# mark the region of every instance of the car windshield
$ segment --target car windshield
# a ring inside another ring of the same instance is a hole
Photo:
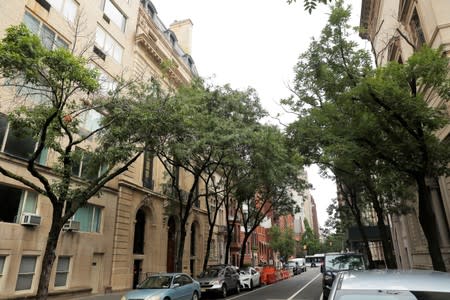
[[[205,271],[200,273],[198,277],[200,278],[217,277],[218,277],[221,270],[220,268],[210,268],[206,270]]]
[[[240,269],[240,274],[251,274],[251,269],[247,268],[244,268]]]
[[[161,275],[159,276],[151,276],[149,277],[140,284],[139,284],[137,288],[140,289],[165,289],[170,288],[170,287],[172,280],[172,276],[168,275]]]
[[[286,265],[289,267],[295,267],[296,265],[296,263],[294,262],[288,262]]]
[[[365,269],[363,258],[361,255],[351,255],[345,254],[347,255],[327,255],[325,259],[326,270],[328,271],[349,270],[361,270]]]

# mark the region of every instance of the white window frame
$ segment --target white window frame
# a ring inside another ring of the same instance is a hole
[[[10,122],[8,121],[6,116],[0,113],[0,117],[6,117],[7,123],[4,135],[3,140],[0,140],[0,152],[5,153],[5,150],[6,144],[10,136]],[[44,148],[41,152],[40,156],[36,159],[36,162],[41,165],[46,165],[48,157],[48,149],[49,148],[45,147]],[[25,159],[27,159],[23,157],[18,155],[9,153],[9,155],[12,155],[20,158]],[[36,150],[38,146],[38,142],[35,142],[34,151]]]
[[[96,45],[106,54],[107,54],[113,58],[114,60],[120,64],[122,62],[122,58],[124,49],[107,31],[100,26],[97,26],[95,40]]]
[[[6,263],[6,255],[0,254],[0,278],[4,275],[4,271]]]
[[[53,8],[60,13],[61,13],[66,20],[72,23],[74,23],[77,15],[78,7],[78,3],[73,0],[47,0],[50,4],[52,8]]]
[[[70,256],[58,256],[58,260],[56,266],[55,276],[54,287],[58,288],[67,286],[69,274],[70,270],[71,258]],[[62,279],[59,277],[63,277],[62,281],[58,283],[58,279]],[[61,265],[61,260],[64,260],[64,265]],[[59,284],[63,282],[65,283],[63,284]]]
[[[25,20],[25,16],[28,15],[32,20],[33,18],[37,24],[38,22],[38,27],[35,29],[27,26],[31,32],[35,34],[40,38],[43,45],[45,47],[49,49],[55,49],[55,47],[60,47],[68,48],[69,44],[62,37],[46,24],[30,12],[29,11],[25,11],[23,22],[26,26]],[[47,47],[48,46],[42,35],[44,26],[50,31],[54,34],[54,36],[51,42],[51,48]]]
[[[123,32],[125,32],[126,25],[127,21],[127,17],[125,15],[118,6],[118,5],[113,2],[110,0],[104,0],[103,3],[103,11],[106,16]]]
[[[21,291],[30,290],[32,289],[34,276],[36,269],[37,260],[38,256],[32,255],[22,255],[19,268],[15,289],[15,291]],[[26,259],[30,258],[34,260],[32,268],[28,269],[24,264],[24,258]],[[21,278],[25,281],[27,277],[31,277],[29,282],[23,282],[24,286],[23,287],[25,288],[18,288],[19,283]]]
[[[80,231],[83,232],[100,233],[101,231],[101,227],[103,211],[103,208],[100,206],[87,203],[84,207],[84,208],[88,207],[92,207],[92,215],[88,216],[90,220],[89,219],[90,226],[87,230],[83,230],[83,220],[77,217],[78,209],[77,211],[72,218],[73,220],[81,222],[80,223]]]

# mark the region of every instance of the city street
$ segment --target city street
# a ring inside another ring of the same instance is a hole
[[[303,299],[314,300],[321,300],[321,274],[318,268],[309,268],[307,272],[273,284],[259,287],[251,291],[244,290],[239,294],[232,294],[225,299],[233,300],[274,300],[272,299],[281,300],[299,300]],[[113,294],[94,296],[79,298],[85,300],[120,300],[122,294],[118,293]],[[220,299],[222,298],[212,295],[205,295],[201,295],[203,300]]]

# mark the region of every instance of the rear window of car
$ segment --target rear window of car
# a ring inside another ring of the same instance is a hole
[[[446,300],[450,299],[450,292],[419,291],[409,291],[387,290],[341,290],[336,292],[336,295],[333,300],[362,300],[360,299],[369,300]]]
[[[327,255],[325,258],[325,262],[326,270],[328,271],[351,270],[364,270],[365,268],[364,258],[360,255]]]

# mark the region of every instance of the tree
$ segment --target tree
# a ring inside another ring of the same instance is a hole
[[[242,219],[241,224],[244,229],[244,236],[241,242],[241,248],[240,265],[243,265],[247,242],[252,233],[269,214],[276,217],[284,215],[293,214],[295,204],[292,194],[292,190],[300,191],[305,184],[299,179],[298,170],[302,167],[300,157],[288,149],[284,134],[276,126],[264,125],[260,125],[259,128],[255,128],[254,135],[249,141],[249,145],[247,153],[248,160],[245,166],[245,176],[240,176],[237,181],[237,186],[234,197],[237,201],[238,212]]]
[[[26,158],[27,174],[22,176],[0,165],[0,173],[21,183],[46,198],[52,205],[53,213],[42,265],[37,294],[37,299],[46,299],[48,295],[48,286],[51,272],[55,258],[55,252],[62,227],[88,200],[100,194],[103,187],[111,180],[125,171],[139,156],[145,150],[157,142],[149,138],[163,132],[167,124],[160,112],[166,112],[163,100],[155,96],[147,86],[131,82],[122,82],[115,91],[105,97],[96,93],[99,87],[97,70],[88,67],[87,62],[84,58],[75,56],[64,48],[49,50],[42,45],[38,37],[30,33],[24,25],[8,27],[5,38],[0,42],[0,73],[3,79],[2,84],[12,88],[8,90],[16,94],[15,105],[8,117],[13,128],[25,136],[31,136],[36,143],[36,147]],[[81,131],[81,120],[89,112],[103,115],[99,127],[89,132]],[[40,166],[38,160],[45,148],[57,154],[57,159],[50,167],[50,173]],[[86,162],[81,178],[73,173],[81,161]],[[144,142],[139,134],[145,128],[148,138]],[[39,96],[38,100],[32,96]]]
[[[337,1],[330,17],[329,22],[322,32],[320,41],[314,41],[297,66],[295,92],[301,101],[287,101],[302,116],[311,117],[308,124],[320,123],[321,127],[311,126],[312,130],[307,137],[321,135],[319,143],[313,143],[305,149],[314,155],[309,159],[315,159],[326,150],[333,151],[322,160],[324,166],[336,165],[338,153],[346,153],[348,160],[344,166],[353,165],[350,170],[359,171],[353,174],[340,165],[339,169],[344,169],[351,176],[365,175],[365,196],[370,198],[376,210],[377,201],[397,201],[389,195],[392,191],[403,193],[393,183],[389,186],[380,182],[380,178],[405,178],[401,181],[406,184],[414,180],[417,188],[419,208],[419,219],[427,239],[433,265],[436,270],[445,270],[440,250],[436,224],[425,180],[448,173],[449,153],[448,141],[439,142],[434,133],[442,128],[449,120],[440,109],[427,106],[428,99],[438,96],[448,100],[447,58],[440,56],[440,49],[434,50],[424,47],[410,58],[405,64],[391,63],[386,67],[373,70],[367,51],[358,50],[354,42],[348,40],[348,24],[349,10],[342,8],[342,1]],[[302,134],[297,131],[300,127],[296,124],[290,133],[297,141],[301,141]],[[391,203],[385,203],[384,207],[380,205],[377,214],[386,207],[391,207]],[[326,120],[322,120],[327,109]],[[386,189],[380,193],[381,186]]]
[[[169,214],[177,214],[180,223],[176,265],[176,271],[182,271],[182,262],[186,233],[186,225],[191,215],[193,205],[198,198],[198,192],[199,181],[211,182],[213,176],[221,174],[220,170],[221,162],[226,157],[234,156],[233,152],[241,140],[240,134],[245,127],[259,119],[264,113],[260,105],[259,100],[252,89],[241,91],[234,90],[228,86],[221,87],[213,86],[207,86],[200,78],[189,85],[180,88],[170,100],[176,108],[179,122],[173,130],[173,135],[162,143],[156,154],[163,163],[170,180],[167,191],[169,196],[174,202],[167,207]],[[180,183],[180,171],[189,175],[189,180]]]
[[[312,255],[319,252],[320,250],[320,243],[319,239],[312,230],[312,229],[309,224],[309,223],[305,218],[304,223],[305,229],[301,237],[300,243],[300,247],[304,250],[306,255]]]
[[[284,228],[281,230],[279,226],[275,225],[269,229],[269,245],[273,250],[278,252],[283,259],[284,263],[288,260],[289,256],[293,255],[295,251],[295,237],[292,228]]]

